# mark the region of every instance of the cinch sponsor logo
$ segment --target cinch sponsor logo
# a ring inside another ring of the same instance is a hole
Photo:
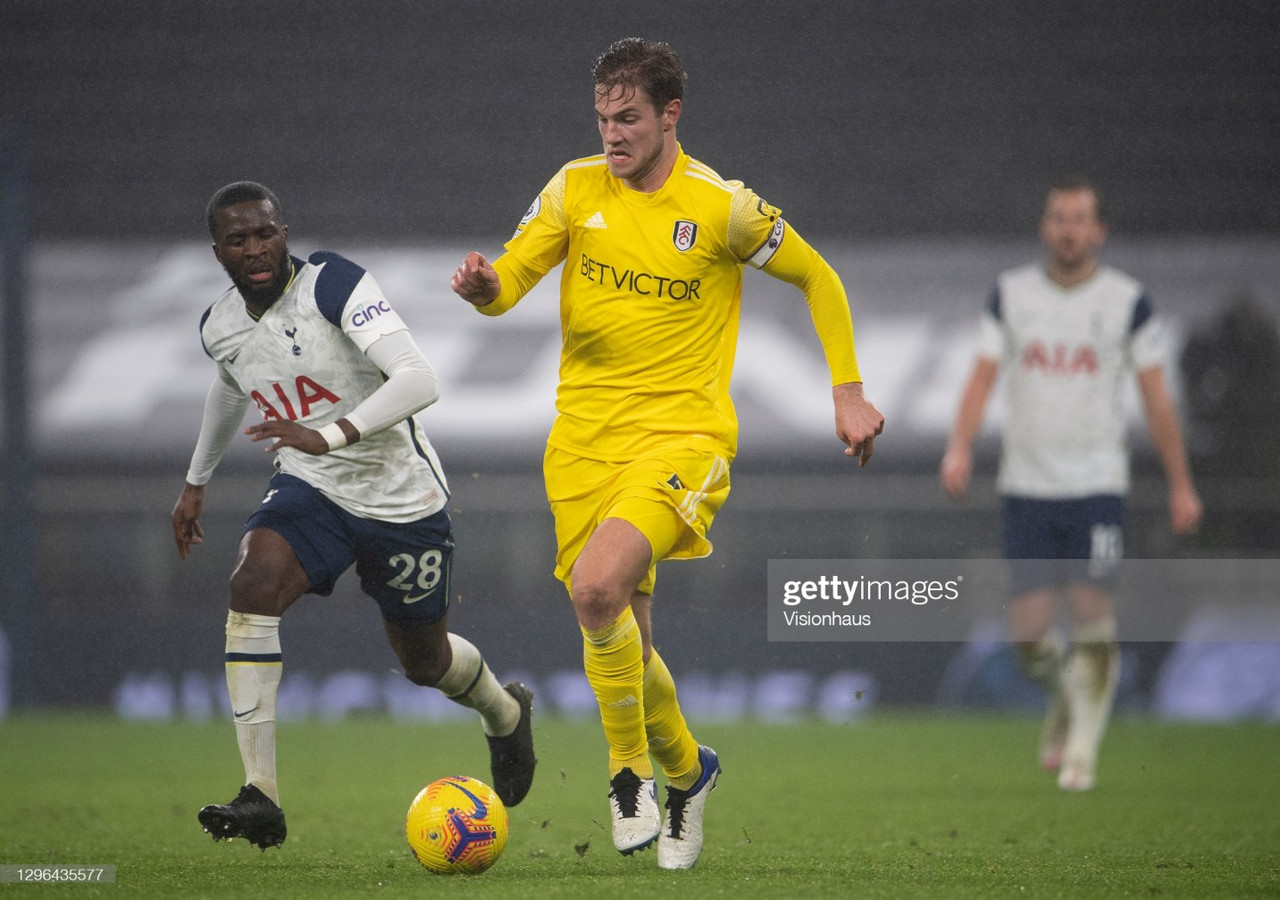
[[[1098,362],[1095,350],[1091,345],[1084,344],[1071,348],[1061,342],[1048,347],[1042,341],[1032,341],[1025,348],[1020,359],[1023,369],[1037,370],[1056,375],[1071,375],[1081,373],[1092,374],[1098,370]]]
[[[388,303],[384,300],[380,300],[378,303],[370,305],[363,305],[356,311],[352,317],[352,323],[353,327],[362,327],[370,323],[384,313],[390,313],[391,309]]]
[[[627,269],[621,269],[593,259],[583,254],[581,260],[580,275],[589,281],[619,290],[624,290],[638,295],[663,297],[675,300],[699,299],[700,279],[684,280]]]

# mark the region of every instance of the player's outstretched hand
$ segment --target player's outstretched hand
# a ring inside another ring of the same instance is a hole
[[[272,444],[265,448],[266,452],[273,453],[284,447],[292,447],[310,455],[321,455],[330,451],[329,444],[322,435],[317,431],[292,421],[273,419],[246,428],[244,432],[252,441],[275,440]]]
[[[860,466],[865,466],[872,457],[875,437],[882,433],[884,425],[884,416],[865,396],[860,381],[833,386],[833,393],[837,437],[846,445],[845,455],[858,458]]]
[[[186,484],[172,512],[171,520],[174,532],[175,541],[180,558],[185,559],[188,555],[192,546],[203,543],[203,533],[197,517],[201,514],[205,487],[201,486]]]
[[[1171,487],[1169,494],[1169,501],[1171,524],[1172,529],[1175,534],[1183,534],[1194,533],[1198,528],[1203,512],[1203,506],[1197,493],[1193,487],[1187,485]]]
[[[485,306],[497,297],[501,289],[500,277],[484,256],[473,251],[468,253],[462,264],[457,268],[451,279],[451,288],[463,299],[476,306]]]
[[[967,448],[949,447],[940,464],[939,477],[942,488],[954,499],[962,499],[966,493],[972,470],[972,452]]]

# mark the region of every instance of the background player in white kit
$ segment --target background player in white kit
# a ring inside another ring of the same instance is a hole
[[[204,538],[198,521],[208,480],[252,401],[265,420],[244,430],[253,441],[267,441],[277,469],[261,504],[246,523],[231,581],[226,636],[226,676],[247,783],[232,802],[201,808],[198,819],[215,840],[243,837],[263,849],[282,844],[287,833],[277,785],[275,758],[276,698],[281,675],[280,615],[304,593],[329,594],[338,577],[354,562],[364,592],[379,603],[388,639],[407,677],[479,712],[489,742],[494,788],[507,805],[519,804],[531,785],[534,767],[530,691],[516,682],[501,687],[474,646],[446,628],[453,539],[447,511],[448,485],[417,414],[438,398],[436,374],[369,273],[335,253],[318,252],[305,261],[290,256],[280,203],[270,190],[254,182],[237,182],[215,192],[207,211],[213,250],[235,285],[207,310],[201,322],[201,339],[217,369],[184,488],[171,516],[180,557]]]
[[[1142,286],[1121,272],[1098,263],[1095,254],[1105,241],[1106,227],[1099,192],[1086,178],[1068,177],[1052,184],[1039,229],[1049,260],[1001,273],[981,321],[975,365],[963,393],[940,473],[941,486],[955,498],[964,495],[972,470],[972,446],[1001,363],[1009,368],[1009,408],[997,481],[1002,504],[1004,554],[1015,561],[1008,621],[1023,667],[1049,690],[1050,701],[1040,745],[1041,764],[1057,771],[1062,790],[1088,790],[1094,786],[1097,751],[1110,712],[1120,669],[1110,577],[1123,554],[1123,498],[1130,484],[1121,393],[1128,370],[1135,370],[1149,430],[1167,477],[1171,526],[1176,534],[1195,529],[1203,510],[1191,478],[1177,412],[1165,382],[1161,329]],[[1069,654],[1057,622],[1056,589],[1063,588],[1071,610],[1072,644]]]

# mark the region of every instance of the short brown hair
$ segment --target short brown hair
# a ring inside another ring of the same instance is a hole
[[[671,100],[682,99],[687,76],[679,57],[673,48],[665,43],[630,37],[615,42],[597,59],[593,67],[593,81],[596,92],[608,94],[617,88],[642,88],[660,112]]]
[[[1104,224],[1107,220],[1107,212],[1104,201],[1104,197],[1094,181],[1086,176],[1072,173],[1059,176],[1052,181],[1046,194],[1046,203],[1049,195],[1055,192],[1067,192],[1088,191],[1092,193],[1095,199],[1095,204],[1098,220]]]

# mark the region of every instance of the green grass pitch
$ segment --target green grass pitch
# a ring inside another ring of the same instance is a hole
[[[701,726],[696,733],[720,752],[725,772],[708,806],[706,850],[693,872],[661,872],[652,850],[624,859],[612,849],[608,831],[603,742],[598,723],[535,718],[540,766],[530,797],[511,813],[510,841],[500,862],[483,876],[444,878],[420,869],[403,840],[403,816],[416,791],[436,777],[460,772],[487,779],[487,756],[478,725],[428,725],[362,717],[338,723],[281,723],[278,754],[290,838],[283,848],[263,853],[243,842],[213,843],[195,821],[197,807],[234,797],[242,776],[231,723],[130,724],[102,715],[18,715],[0,726],[0,863],[115,865],[116,884],[62,886],[0,884],[0,896],[303,897],[870,897],[1280,897],[1280,727],[1265,724],[1189,725],[1120,717],[1104,744],[1097,791],[1064,795],[1034,763],[1038,722],[1028,718],[883,712],[852,725],[739,723]]]

